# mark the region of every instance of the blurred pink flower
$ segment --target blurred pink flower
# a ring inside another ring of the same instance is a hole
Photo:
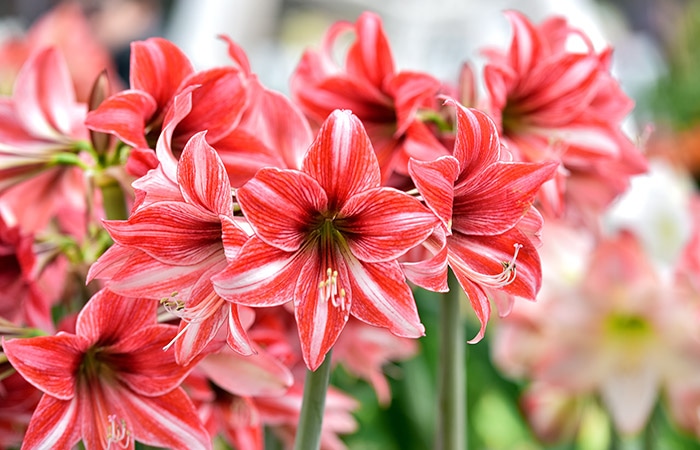
[[[54,216],[61,214],[73,214],[73,221],[83,224],[85,212],[85,185],[82,172],[76,165],[80,165],[85,156],[80,150],[89,134],[83,123],[87,106],[76,101],[69,73],[60,52],[54,48],[47,48],[33,54],[24,65],[17,78],[12,98],[0,98],[0,204],[9,209],[23,229],[29,232],[41,231]]]
[[[582,273],[561,274],[561,282],[544,290],[538,304],[517,304],[512,315],[500,322],[495,339],[495,362],[510,375],[529,379],[547,391],[554,389],[574,397],[581,395],[599,395],[617,430],[624,434],[635,434],[644,427],[662,391],[686,385],[696,378],[700,370],[700,341],[697,329],[698,299],[687,295],[653,265],[633,234],[622,231],[617,236],[603,240],[593,247],[590,255],[578,254],[585,262]],[[547,250],[548,245],[561,246],[563,241],[555,239],[546,242],[541,253],[545,261],[552,253]],[[576,247],[567,247],[562,254],[574,252]]]

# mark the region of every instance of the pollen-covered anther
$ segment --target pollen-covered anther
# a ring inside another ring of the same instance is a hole
[[[112,414],[108,416],[107,435],[106,433],[107,444],[107,449],[115,448],[116,445],[122,448],[127,448],[130,446],[131,434],[127,428],[126,421],[123,419],[118,419],[116,415]]]
[[[519,252],[523,245],[515,242],[514,247],[515,249],[512,258],[508,261],[501,261],[502,270],[499,274],[491,275],[482,274],[474,271],[470,271],[470,277],[475,281],[491,288],[501,288],[507,286],[515,280],[517,275],[516,266],[516,260]]]
[[[326,279],[319,282],[319,293],[321,301],[330,301],[334,307],[340,307],[343,311],[345,308],[345,302],[346,292],[344,288],[339,288],[338,277],[338,271],[328,268],[326,272]]]
[[[160,304],[163,306],[166,311],[176,316],[180,316],[185,307],[185,302],[177,298],[179,292],[173,292],[169,297],[165,297],[160,300]]]

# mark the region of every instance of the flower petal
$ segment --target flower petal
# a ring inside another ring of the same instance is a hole
[[[352,257],[346,259],[351,278],[352,297],[352,315],[365,322],[372,325],[387,328],[395,335],[404,337],[417,338],[423,336],[425,332],[424,326],[420,322],[415,302],[411,291],[404,279],[404,275],[396,261],[369,264],[361,262]]]
[[[494,122],[483,112],[475,109],[463,107],[453,100],[449,99],[446,103],[455,106],[457,118],[457,129],[453,154],[460,164],[460,173],[457,184],[477,173],[481,172],[484,168],[498,160],[500,153],[500,142],[498,133]]]
[[[230,215],[234,212],[230,184],[223,164],[213,148],[205,140],[206,130],[196,134],[189,140],[182,153],[178,165],[178,183],[181,188],[185,200],[201,207],[208,211],[223,215]]]
[[[117,93],[101,103],[98,108],[88,113],[85,122],[86,126],[92,130],[113,134],[126,143],[137,148],[148,148],[149,145],[145,138],[146,126],[156,111],[157,105],[154,99],[145,92],[134,90],[128,90]]]
[[[134,393],[128,389],[122,389],[117,392],[110,393],[110,400],[121,408],[129,427],[133,432],[133,439],[145,444],[160,447],[183,450],[211,448],[211,438],[200,422],[197,412],[192,403],[182,388],[178,388],[166,394],[154,397],[145,397]]]
[[[33,449],[52,448],[72,448],[81,440],[80,429],[80,420],[78,402],[77,397],[70,400],[61,400],[46,394],[42,397],[33,414],[22,443],[23,448]]]
[[[95,294],[79,313],[76,325],[76,333],[86,338],[93,344],[98,344],[104,346],[113,344],[142,328],[156,323],[156,310],[157,304],[151,300],[132,298],[125,298],[107,289],[102,289]]]
[[[195,265],[216,253],[222,251],[220,222],[214,214],[209,215],[196,206],[178,202],[158,202],[139,209],[126,221],[105,221],[104,225],[114,240],[121,245],[138,249],[166,264],[181,265]]]
[[[86,338],[62,333],[54,336],[42,336],[31,338],[14,339],[2,341],[3,350],[12,366],[31,384],[40,390],[51,396],[61,400],[70,400],[76,393],[76,374],[83,359],[83,355],[90,343]]]
[[[251,306],[271,306],[283,304],[293,299],[293,290],[303,264],[303,256],[299,253],[289,253],[268,245],[255,235],[246,242],[239,254],[223,271],[211,278],[216,291],[224,298],[235,303]]]
[[[292,374],[286,366],[264,351],[260,350],[256,354],[245,356],[226,350],[209,355],[197,365],[215,384],[230,393],[240,396],[283,396],[294,382]]]
[[[426,239],[438,222],[437,217],[414,198],[402,192],[389,188],[375,188],[360,193],[350,198],[338,214],[343,219],[336,219],[337,225],[347,237],[347,243],[354,256],[365,262],[373,262],[388,261],[397,258]]]
[[[335,110],[326,120],[322,126],[304,159],[302,170],[317,180],[328,196],[328,208],[332,211],[336,211],[352,196],[364,190],[380,186],[380,169],[369,138],[360,120],[349,111]]]
[[[427,205],[441,221],[444,227],[448,232],[451,228],[454,191],[454,183],[459,173],[459,163],[454,157],[448,156],[444,156],[432,161],[420,161],[413,159],[409,160],[408,168],[410,176]]]
[[[156,324],[144,328],[123,338],[118,344],[111,347],[109,356],[111,366],[116,373],[116,377],[137,394],[150,397],[164,394],[178,387],[194,366],[190,361],[185,364],[177,364],[173,352],[164,350],[165,346],[174,338],[177,332],[177,327],[165,324]]]
[[[143,41],[132,42],[131,46],[130,67],[130,84],[131,88],[149,93],[155,100],[158,106],[158,110],[163,110],[171,101],[177,89],[185,78],[195,71],[188,58],[176,45],[165,39],[157,37],[153,37]]]
[[[554,175],[558,166],[558,162],[536,163],[498,162],[490,165],[478,175],[455,187],[452,230],[470,235],[493,235],[500,234],[515,226],[531,207],[535,196],[542,184]]]

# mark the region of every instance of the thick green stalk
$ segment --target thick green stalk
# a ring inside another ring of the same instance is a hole
[[[331,352],[329,351],[326,355],[323,363],[314,371],[307,370],[305,381],[302,405],[295,442],[294,450],[318,450],[320,446],[321,430],[324,413],[326,393],[328,388],[330,375],[331,363]]]
[[[442,295],[440,309],[440,347],[438,367],[438,417],[436,443],[436,450],[465,450],[466,384],[465,355],[465,341],[460,311],[460,300],[459,295],[461,288],[450,271],[450,291]]]
[[[124,193],[118,181],[113,179],[109,179],[98,183],[102,194],[103,207],[108,220],[127,220],[129,215],[127,208]]]

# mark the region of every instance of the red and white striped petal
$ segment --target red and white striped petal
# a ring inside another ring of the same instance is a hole
[[[53,397],[62,400],[69,400],[75,396],[77,381],[75,377],[83,358],[83,353],[90,344],[88,340],[80,336],[64,334],[53,336],[42,336],[30,338],[2,340],[3,350],[13,368],[19,372],[23,378],[38,389]]]
[[[351,277],[351,284],[353,295],[352,302],[352,315],[369,324],[389,329],[395,335],[404,337],[417,338],[423,336],[425,332],[424,326],[420,322],[414,298],[410,289],[404,280],[404,276],[397,261],[377,263],[363,263],[350,256],[346,261]]]
[[[362,124],[358,118],[349,111],[335,110],[326,120],[319,131],[304,160],[302,170],[318,181],[320,185],[326,192],[328,196],[328,208],[332,211],[337,211],[352,196],[364,190],[380,186],[380,169],[372,145]]]
[[[178,165],[178,183],[187,202],[198,206],[207,211],[222,215],[230,215],[234,212],[230,184],[223,164],[215,151],[205,140],[206,130],[196,134],[189,140],[180,157]]]
[[[454,183],[459,173],[459,163],[453,156],[444,156],[432,161],[420,161],[413,159],[409,160],[408,167],[410,176],[427,205],[441,221],[446,231],[449,233],[451,229],[454,191]]]
[[[376,262],[394,260],[425,240],[432,232],[438,221],[437,217],[414,198],[402,192],[389,188],[376,188],[364,191],[350,198],[339,213],[340,220],[336,220],[337,226],[346,235],[347,243],[354,256],[363,262]]]
[[[249,306],[272,306],[284,304],[292,300],[297,278],[301,272],[306,256],[301,252],[289,253],[268,245],[256,236],[252,236],[246,243],[237,257],[221,272],[211,279],[217,293],[227,300]]]
[[[114,240],[121,245],[138,248],[163,263],[177,265],[196,265],[222,249],[221,238],[221,226],[217,216],[205,214],[200,208],[189,204],[176,202],[160,202],[143,207],[133,213],[127,221],[105,221],[104,225]]]
[[[470,177],[481,172],[484,168],[498,160],[500,156],[500,142],[498,132],[493,121],[484,112],[470,108],[465,108],[450,98],[446,103],[455,106],[457,118],[457,129],[453,154],[460,164],[460,169],[457,184]]]
[[[117,406],[123,412],[116,417],[125,419],[128,431],[131,431],[134,440],[149,445],[181,450],[200,449],[211,449],[211,438],[200,421],[197,413],[192,403],[182,388],[178,388],[166,394],[154,397],[146,397],[139,395],[128,389],[116,389],[106,394],[111,404]]]
[[[452,230],[470,235],[493,235],[500,234],[515,226],[530,208],[541,185],[554,175],[558,166],[557,162],[537,163],[498,162],[488,166],[478,175],[455,187]]]
[[[22,443],[23,448],[34,449],[73,448],[81,439],[80,427],[79,402],[77,398],[69,400],[61,400],[46,394],[43,395],[32,416]]]

